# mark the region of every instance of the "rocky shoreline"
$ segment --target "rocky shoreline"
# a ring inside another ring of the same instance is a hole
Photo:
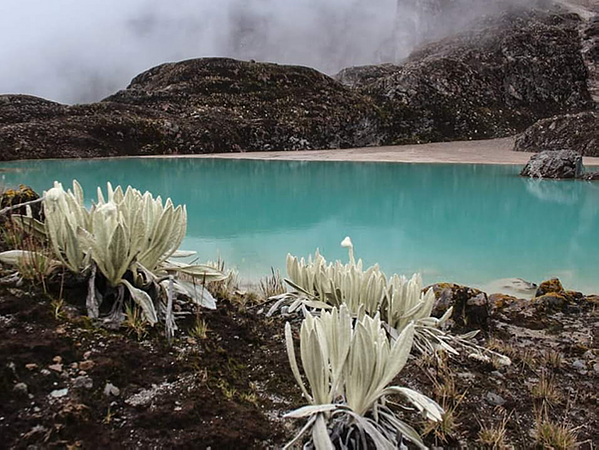
[[[136,76],[128,87],[99,102],[87,105],[65,105],[26,95],[0,95],[0,160],[47,158],[189,154],[353,148],[397,144],[496,138],[525,132],[516,145],[517,151],[537,151],[565,146],[588,156],[596,155],[594,81],[597,76],[597,10],[590,19],[557,4],[536,3],[531,9],[507,5],[501,13],[475,20],[467,30],[421,46],[401,64],[348,68],[331,78],[310,68],[216,58],[199,59],[161,65]]]

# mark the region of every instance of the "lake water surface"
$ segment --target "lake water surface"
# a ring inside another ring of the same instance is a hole
[[[422,272],[425,283],[448,281],[484,287],[496,279],[518,277],[535,282],[557,275],[566,286],[586,292],[599,292],[599,183],[523,179],[517,176],[520,166],[428,164],[264,161],[182,158],[178,159],[130,159],[24,161],[0,164],[4,185],[25,183],[40,191],[49,188],[54,180],[61,181],[66,188],[75,178],[81,183],[89,199],[95,198],[95,187],[107,183],[130,185],[187,205],[189,218],[188,233],[183,248],[199,251],[200,260],[215,260],[219,256],[239,270],[242,278],[256,279],[269,273],[271,267],[284,269],[286,252],[306,257],[318,247],[328,259],[347,258],[347,252],[338,245],[346,235],[351,236],[358,256],[368,264],[379,262],[386,274]]]

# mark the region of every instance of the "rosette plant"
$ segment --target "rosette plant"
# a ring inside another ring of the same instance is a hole
[[[344,305],[322,313],[320,317],[314,317],[307,312],[300,329],[300,345],[301,361],[308,387],[304,385],[295,354],[291,326],[287,322],[285,330],[287,350],[292,371],[308,405],[286,414],[290,418],[308,418],[307,423],[289,444],[287,448],[300,441],[306,433],[311,433],[309,440],[316,449],[350,448],[359,449],[395,449],[406,439],[421,448],[426,448],[415,429],[399,418],[387,399],[391,396],[400,396],[426,418],[435,421],[441,420],[443,411],[439,405],[429,398],[411,389],[390,384],[407,363],[414,337],[414,324],[408,324],[396,339],[389,339],[378,314],[374,318],[362,313],[360,318],[354,321],[348,308]]]
[[[455,336],[443,330],[443,324],[451,317],[453,309],[449,308],[441,318],[431,316],[436,299],[432,287],[424,292],[421,274],[415,274],[409,279],[404,276],[394,274],[389,280],[376,264],[364,270],[361,258],[355,261],[353,243],[347,236],[340,244],[349,251],[349,262],[345,265],[338,260],[330,264],[318,251],[307,260],[287,254],[287,277],[285,281],[289,287],[288,292],[271,298],[274,303],[268,312],[268,316],[285,307],[288,313],[292,313],[304,307],[308,310],[318,312],[345,305],[353,317],[359,317],[360,311],[371,316],[379,315],[388,333],[394,338],[400,335],[407,325],[413,323],[415,332],[414,345],[420,352],[431,353],[441,350],[454,354],[458,353],[454,346],[462,347],[478,354],[491,353],[506,364],[510,364],[508,358],[477,346],[470,341],[478,332],[477,330],[461,336]]]
[[[172,304],[175,294],[187,298],[201,306],[215,308],[215,301],[202,285],[206,282],[223,280],[228,276],[210,265],[176,263],[171,258],[190,256],[194,252],[179,251],[179,247],[186,233],[187,215],[185,206],[174,206],[170,198],[163,203],[162,199],[129,187],[124,192],[119,185],[115,190],[108,182],[106,198],[98,187],[98,200],[88,209],[84,203],[84,193],[78,182],[74,181],[72,190],[65,191],[60,183],[55,182],[54,187],[44,193],[43,202],[45,221],[41,222],[28,216],[12,216],[16,226],[31,231],[49,242],[53,260],[47,265],[55,269],[64,267],[77,276],[88,280],[87,310],[90,318],[99,318],[102,301],[109,296],[114,297],[114,305],[107,319],[120,323],[123,315],[123,304],[127,291],[130,299],[139,305],[146,320],[153,325],[161,318],[166,322],[170,330],[174,329],[172,314]],[[14,250],[0,254],[0,261],[15,264],[33,256],[28,251]],[[97,283],[98,275],[104,279],[104,283]],[[98,287],[106,285],[103,291]]]

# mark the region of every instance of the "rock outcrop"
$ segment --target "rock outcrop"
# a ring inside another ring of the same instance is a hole
[[[222,58],[206,58],[161,65],[137,76],[127,88],[96,104],[68,106],[29,96],[0,96],[0,160],[64,157],[91,157],[129,155],[207,153],[218,152],[356,147],[381,143],[379,109],[372,101],[313,69],[262,63],[245,62]]]
[[[436,141],[501,137],[523,130],[539,119],[564,112],[575,112],[590,108],[593,103],[587,87],[587,70],[581,54],[581,42],[578,28],[582,22],[578,15],[563,11],[524,10],[516,8],[499,15],[478,20],[469,30],[422,47],[411,55],[403,66],[373,66],[346,69],[337,75],[337,79],[371,97],[384,106],[387,113],[387,142]]]
[[[544,151],[533,155],[520,173],[521,176],[533,178],[568,179],[579,178],[582,174],[583,169],[582,158],[579,154],[570,150],[563,150],[561,151]]]
[[[514,151],[533,152],[541,150],[572,150],[584,156],[599,156],[599,113],[592,111],[588,111],[577,114],[562,115],[541,120],[530,127],[515,140]]]
[[[486,328],[489,315],[489,303],[487,294],[477,289],[452,283],[438,283],[424,289],[425,292],[432,288],[436,298],[436,302],[433,308],[432,315],[440,318],[449,308],[453,308],[450,325],[455,328],[464,329]]]

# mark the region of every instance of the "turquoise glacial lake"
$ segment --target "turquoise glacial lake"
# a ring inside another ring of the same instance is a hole
[[[23,161],[0,164],[0,177],[5,185],[27,184],[39,191],[49,188],[56,179],[67,187],[75,178],[81,183],[91,203],[97,186],[108,182],[136,187],[187,205],[189,218],[187,237],[183,248],[197,251],[201,260],[214,260],[220,257],[239,270],[242,279],[255,280],[270,273],[271,267],[284,271],[286,253],[306,257],[317,248],[329,259],[347,259],[347,252],[338,245],[346,235],[351,236],[357,254],[367,264],[379,263],[386,274],[422,272],[425,283],[449,281],[487,288],[498,279],[518,277],[536,283],[553,276],[559,277],[567,288],[599,293],[599,183],[523,179],[517,176],[520,166],[429,164],[262,161],[212,159],[132,159]]]

